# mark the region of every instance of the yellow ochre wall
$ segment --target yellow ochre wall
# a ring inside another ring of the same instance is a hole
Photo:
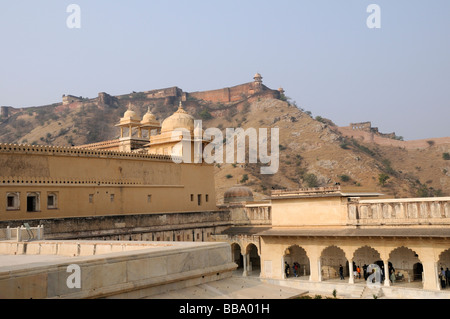
[[[6,220],[87,216],[180,212],[205,211],[217,210],[215,196],[213,166],[206,164],[175,164],[169,156],[90,150],[71,148],[0,144],[0,221]],[[27,212],[27,195],[31,192],[39,192],[40,208],[37,212]],[[19,192],[20,210],[7,210],[7,193]],[[47,193],[56,193],[57,209],[47,209]],[[198,195],[201,195],[201,202],[198,206]],[[88,200],[92,194],[92,203]]]
[[[346,198],[337,197],[337,196],[335,197],[326,197],[320,198],[316,197],[312,198],[292,199],[278,199],[272,201],[272,224],[274,227],[281,226],[279,227],[317,226],[340,225],[345,225],[347,220],[347,211]]]

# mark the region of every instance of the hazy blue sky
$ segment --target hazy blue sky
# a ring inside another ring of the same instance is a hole
[[[0,8],[0,104],[17,107],[37,106],[61,101],[62,93],[94,98],[102,91],[115,95],[138,91],[177,86],[188,92],[228,87],[251,81],[255,72],[260,72],[266,85],[275,89],[283,87],[289,97],[304,109],[332,120],[342,126],[355,122],[370,121],[384,133],[395,131],[406,139],[450,136],[450,0],[420,0],[318,0],[314,1],[286,0],[277,1],[259,0],[230,0],[224,1],[200,0],[116,1],[109,0],[71,1],[54,0],[24,1],[1,1]],[[369,29],[365,23],[369,15],[365,10],[373,2],[381,7],[381,29]],[[81,7],[81,29],[67,28],[67,6],[73,3]]]

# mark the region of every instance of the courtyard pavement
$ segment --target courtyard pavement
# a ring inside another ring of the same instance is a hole
[[[307,293],[307,291],[265,283],[251,276],[247,277],[238,276],[236,276],[203,284],[174,291],[148,297],[148,299],[288,299],[298,297]]]

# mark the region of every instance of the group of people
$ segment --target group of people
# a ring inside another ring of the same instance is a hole
[[[294,262],[292,268],[294,276],[294,277],[298,277],[300,269],[300,264],[298,262]],[[288,278],[290,274],[290,266],[285,260],[285,272],[286,278]]]
[[[361,267],[353,262],[353,273],[354,279],[359,279],[363,276],[366,281],[371,274],[376,270],[374,268],[370,274],[367,270],[369,266],[365,264]],[[444,270],[442,266],[439,273],[439,277],[442,289],[445,289],[446,287],[450,287],[450,271],[448,267]],[[395,271],[394,267],[389,264],[389,279],[391,283],[395,283],[396,279]],[[293,273],[294,277],[298,277],[300,269],[300,265],[298,262],[294,262],[292,268]],[[285,274],[287,279],[290,276],[291,268],[289,264],[285,261]],[[384,265],[378,268],[380,269],[380,283],[382,283],[385,279]],[[339,267],[339,275],[341,280],[344,280],[344,269],[341,263]],[[374,281],[376,277],[374,277],[373,280]]]
[[[440,268],[439,277],[442,289],[444,289],[448,286],[450,286],[450,272],[449,268],[446,268],[446,270],[443,269],[443,267]]]
[[[361,268],[360,266],[353,263],[353,273],[354,279],[359,279],[363,276],[365,281],[368,281],[367,280],[372,273],[376,270],[372,268],[372,270],[369,274],[368,268],[370,267],[366,264],[364,264]],[[395,283],[396,278],[395,274],[395,270],[394,267],[389,264],[389,277],[388,277],[391,283]],[[380,282],[384,282],[385,278],[384,266],[380,266],[382,267],[379,267],[380,271]],[[340,279],[344,281],[344,269],[342,265],[339,266],[339,271]],[[375,276],[372,281],[376,280]]]

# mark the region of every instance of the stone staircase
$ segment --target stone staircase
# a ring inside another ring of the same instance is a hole
[[[369,286],[364,286],[360,296],[360,299],[378,299],[384,296],[383,292],[381,287],[375,288],[367,287]]]

